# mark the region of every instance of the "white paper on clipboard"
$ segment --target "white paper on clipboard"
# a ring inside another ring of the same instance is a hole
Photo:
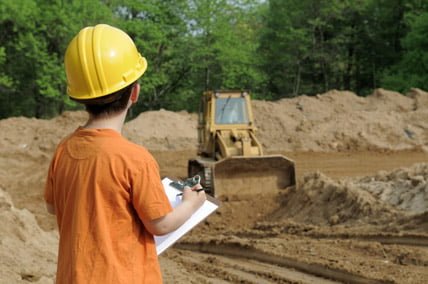
[[[162,236],[154,236],[156,246],[158,256],[179,239],[216,210],[218,207],[218,203],[211,198],[206,200],[202,206],[181,226],[176,230],[166,235]],[[181,202],[181,196],[177,196],[181,191],[169,185],[173,181],[168,178],[164,178],[162,181],[164,188],[172,207],[178,206]]]

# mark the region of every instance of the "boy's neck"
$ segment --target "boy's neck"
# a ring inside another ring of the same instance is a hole
[[[90,115],[88,120],[84,126],[82,127],[84,128],[95,129],[111,129],[121,133],[125,121],[126,115],[126,111],[120,113],[112,115],[107,116],[95,117],[91,115]]]

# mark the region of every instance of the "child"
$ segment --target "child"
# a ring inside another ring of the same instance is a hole
[[[162,279],[153,236],[167,234],[182,225],[205,201],[206,197],[203,191],[196,191],[201,185],[185,189],[182,204],[173,210],[166,196],[161,182],[157,163],[145,148],[132,143],[120,135],[128,109],[138,100],[140,86],[137,81],[146,70],[147,62],[138,52],[132,39],[123,31],[108,25],[102,24],[82,29],[70,42],[65,55],[65,66],[67,78],[67,91],[70,98],[84,104],[89,115],[88,123],[78,128],[58,145],[50,165],[45,190],[45,198],[48,211],[56,215],[60,237],[56,283],[162,283]]]

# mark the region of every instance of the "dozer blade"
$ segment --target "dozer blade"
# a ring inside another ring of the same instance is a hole
[[[236,195],[241,197],[253,195],[268,194],[276,194],[281,189],[296,185],[294,162],[282,155],[268,155],[270,156],[248,157],[232,157],[216,162],[213,167],[213,190],[215,196],[234,196]]]

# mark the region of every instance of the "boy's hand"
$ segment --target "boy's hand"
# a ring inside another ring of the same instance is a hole
[[[199,183],[192,187],[186,186],[184,187],[182,193],[179,194],[182,195],[182,202],[169,213],[167,215],[157,219],[146,221],[143,218],[143,223],[150,233],[161,236],[171,232],[175,230],[184,223],[202,206],[206,199],[206,195],[204,190],[197,191],[203,187]]]
[[[183,199],[182,197],[183,202],[187,202],[191,203],[194,208],[195,211],[200,207],[202,206],[206,199],[206,195],[204,190],[199,190],[203,188],[202,187],[199,183],[191,188],[187,186],[183,188]]]

